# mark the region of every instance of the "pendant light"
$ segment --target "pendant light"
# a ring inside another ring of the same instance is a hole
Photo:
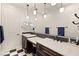
[[[44,3],[44,12],[43,17],[46,18],[47,17],[46,12],[46,3]]]
[[[33,13],[35,17],[35,21],[37,21],[37,8],[35,3],[34,5],[34,9]]]
[[[27,14],[26,19],[29,19],[28,11],[29,5],[28,3],[27,6]]]
[[[36,15],[37,13],[36,3],[35,5],[34,3],[34,9],[33,14]]]
[[[37,13],[35,16],[35,21],[37,21]]]
[[[61,2],[61,6],[59,10],[60,13],[64,12],[64,7],[63,7]]]
[[[48,15],[44,14],[44,18],[48,17],[46,16]]]

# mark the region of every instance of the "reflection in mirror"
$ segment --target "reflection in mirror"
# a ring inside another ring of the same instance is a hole
[[[24,21],[22,25],[22,31],[25,32],[35,32],[35,25],[34,24],[30,22]]]

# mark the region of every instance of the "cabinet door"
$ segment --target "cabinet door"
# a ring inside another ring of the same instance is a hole
[[[37,48],[36,53],[36,55],[41,56],[62,56],[62,55],[46,47],[38,43],[37,42],[36,50]]]
[[[25,51],[27,54],[27,38],[23,36],[22,37],[22,47]]]
[[[22,48],[25,49],[25,38],[26,37],[22,36]]]
[[[33,44],[29,41],[27,39],[27,53],[31,53],[33,50]]]

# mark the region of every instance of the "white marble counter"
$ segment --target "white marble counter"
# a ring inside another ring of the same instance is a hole
[[[63,55],[68,56],[79,56],[79,45],[72,44],[68,42],[69,43],[57,41],[56,40],[54,41],[53,39],[45,38],[34,37],[32,38],[28,38],[28,40],[35,44],[38,42],[39,43],[49,48],[50,49],[55,51]],[[25,34],[25,36],[26,36],[26,35]]]
[[[33,37],[37,35],[32,34],[22,34],[23,36],[28,37]]]
[[[52,40],[48,38],[45,38],[47,39],[36,41],[39,43],[51,49],[52,50],[53,50],[63,55],[68,56],[79,56],[79,46],[74,44],[62,42]]]
[[[31,37],[33,38],[28,38],[26,39],[35,44],[39,41],[41,40],[41,41],[45,39],[38,37]]]

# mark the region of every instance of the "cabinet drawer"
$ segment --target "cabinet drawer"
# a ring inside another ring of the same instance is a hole
[[[37,55],[39,51],[39,54],[46,56],[62,56],[62,55],[46,47],[38,43],[37,44]]]

